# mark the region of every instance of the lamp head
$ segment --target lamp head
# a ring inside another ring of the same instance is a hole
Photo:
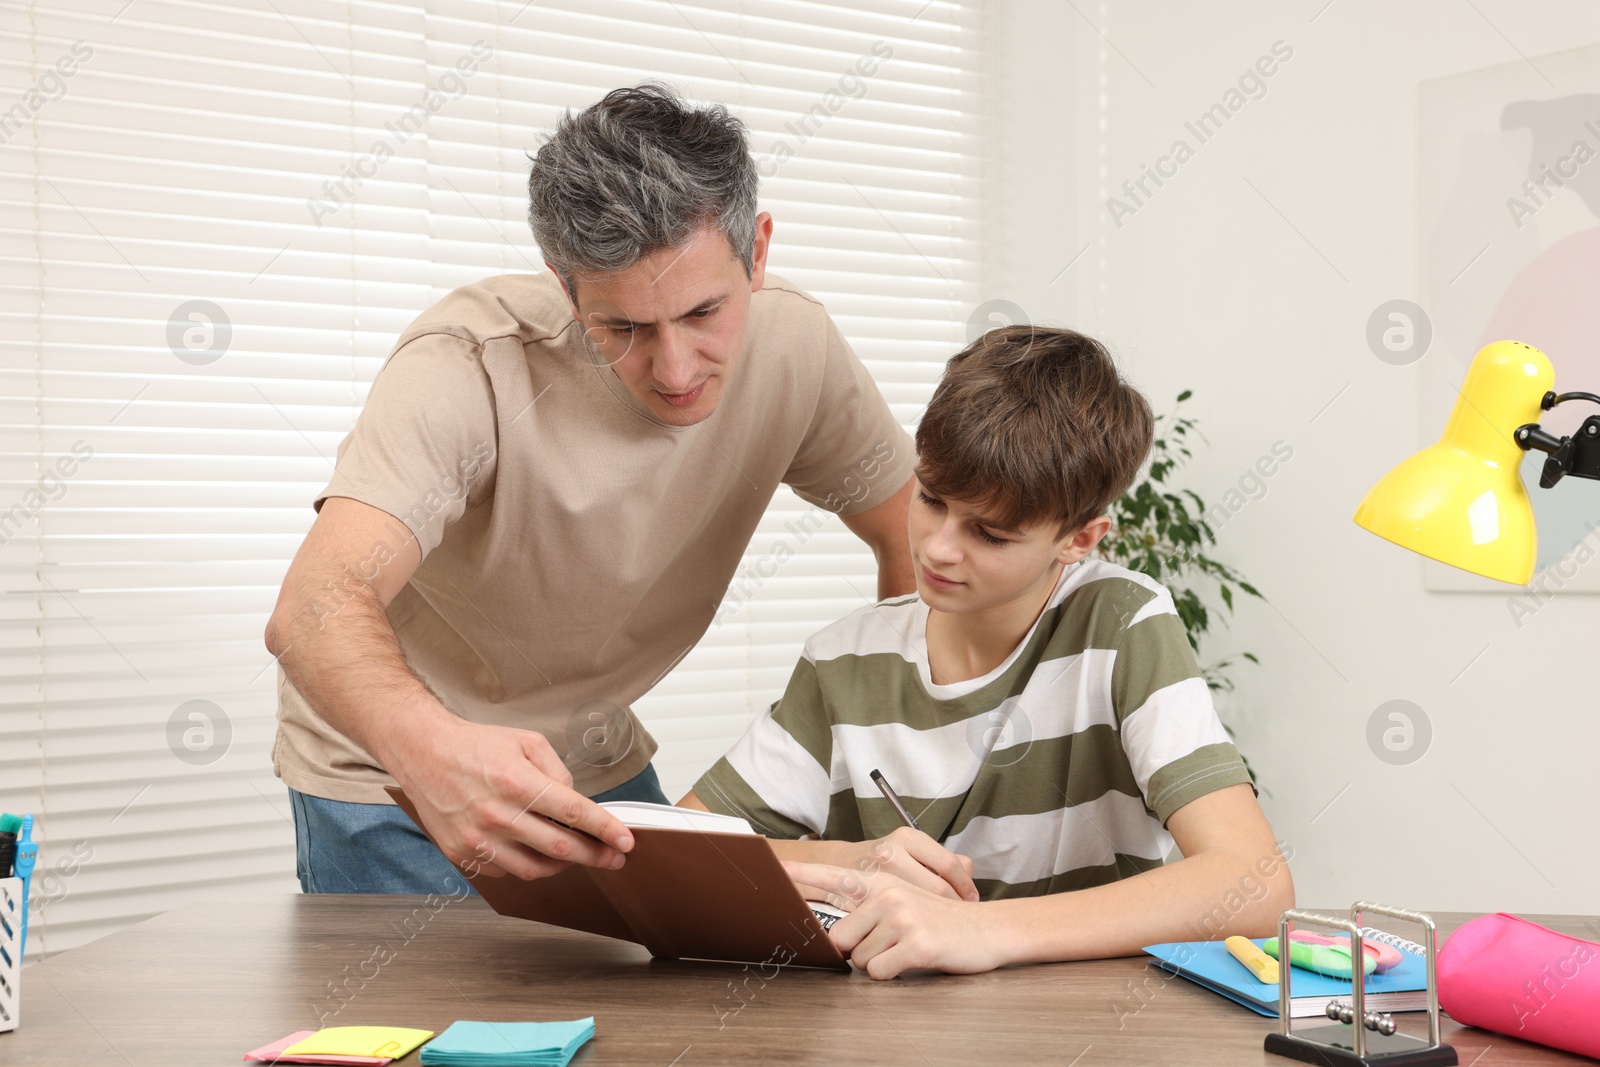
[[[1531,503],[1519,473],[1525,450],[1516,441],[1517,428],[1539,421],[1544,396],[1552,389],[1555,374],[1548,358],[1539,349],[1516,341],[1498,341],[1482,348],[1472,362],[1441,440],[1399,464],[1368,492],[1355,513],[1356,524],[1407,549],[1481,576],[1525,586],[1533,577],[1537,547]]]

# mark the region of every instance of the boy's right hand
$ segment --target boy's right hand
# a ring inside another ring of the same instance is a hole
[[[978,901],[979,895],[972,878],[973,865],[971,859],[947,849],[924,832],[907,827],[902,827],[881,838],[858,843],[852,866],[868,875],[875,870],[886,872],[922,889],[956,900]]]

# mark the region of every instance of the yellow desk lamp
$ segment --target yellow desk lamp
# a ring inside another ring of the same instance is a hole
[[[1600,403],[1600,396],[1582,392],[1555,394],[1553,366],[1541,350],[1517,341],[1497,341],[1481,349],[1472,362],[1441,440],[1397,465],[1367,493],[1353,517],[1358,525],[1407,549],[1467,571],[1512,584],[1525,585],[1533,578],[1537,547],[1532,505],[1519,473],[1524,453],[1533,449],[1547,454],[1539,485],[1550,489],[1566,474],[1600,480],[1600,415],[1590,415],[1575,435],[1559,438],[1537,426],[1540,413],[1572,399]]]

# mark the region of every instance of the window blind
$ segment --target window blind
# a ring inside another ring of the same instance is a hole
[[[493,274],[544,269],[526,223],[527,154],[565,108],[581,108],[617,86],[660,77],[693,99],[725,101],[749,124],[763,174],[762,205],[777,221],[770,268],[824,300],[908,427],[926,401],[943,361],[962,343],[983,273],[982,24],[974,5],[925,0],[695,0],[454,0],[423,3],[139,0],[61,5],[0,1],[5,98],[0,98],[0,316],[0,578],[0,807],[36,813],[41,849],[29,959],[67,949],[221,887],[294,890],[293,836],[285,792],[270,770],[277,672],[260,636],[285,569],[313,517],[309,507],[398,332],[451,288]],[[657,765],[674,800],[781,689],[806,634],[875,596],[873,560],[840,523],[783,490],[764,519],[712,631],[637,708],[663,746]]]

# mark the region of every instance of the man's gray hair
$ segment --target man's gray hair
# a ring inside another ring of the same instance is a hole
[[[721,105],[691,107],[669,87],[649,83],[615,90],[581,112],[566,112],[534,157],[529,180],[531,228],[543,254],[575,297],[574,272],[622,270],[655,251],[681,245],[703,226],[711,223],[724,234],[749,275],[752,270],[759,176],[748,148],[744,124]]]

